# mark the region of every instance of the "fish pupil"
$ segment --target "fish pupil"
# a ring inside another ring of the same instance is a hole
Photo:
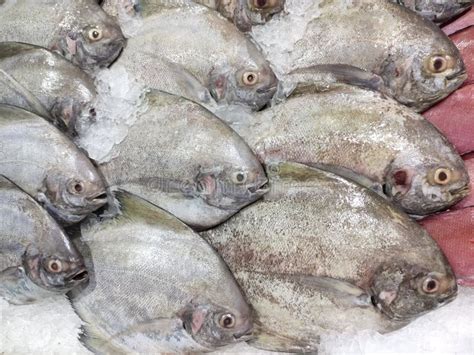
[[[98,31],[93,31],[92,34],[93,38],[95,38],[95,39],[99,37],[99,35]]]
[[[432,291],[436,289],[437,285],[436,281],[432,280],[427,283],[427,289],[428,291]]]
[[[444,172],[440,172],[438,176],[438,179],[441,181],[446,181],[448,177],[446,173]]]
[[[439,71],[443,66],[443,60],[439,58],[434,61],[434,66],[435,70]]]
[[[81,193],[83,190],[83,186],[80,184],[76,184],[74,187],[75,191],[79,193]]]
[[[244,179],[244,175],[240,173],[238,174],[237,174],[236,178],[238,182],[242,182]]]
[[[259,7],[263,7],[267,5],[267,0],[257,0],[257,6]]]

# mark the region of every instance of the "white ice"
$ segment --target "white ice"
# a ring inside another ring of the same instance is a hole
[[[323,337],[320,353],[329,355],[344,354],[360,355],[365,354],[429,354],[458,355],[474,353],[474,288],[461,288],[457,299],[446,306],[425,315],[416,320],[406,327],[395,332],[384,335],[367,332],[361,332],[357,334],[336,334]],[[90,354],[77,340],[81,321],[75,314],[67,300],[63,297],[56,297],[37,304],[21,306],[11,305],[0,299],[1,328],[0,337],[0,353],[5,354]],[[267,354],[268,352],[259,351],[244,344],[240,344],[215,353],[228,353]]]

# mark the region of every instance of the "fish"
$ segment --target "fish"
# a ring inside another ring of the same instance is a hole
[[[265,24],[267,22],[276,14],[280,13],[284,10],[285,0],[216,0],[213,5],[215,9],[221,13],[225,17],[231,20],[239,30],[246,32],[251,31],[253,26]],[[208,0],[196,0],[197,3],[208,3]]]
[[[388,1],[364,0],[349,2],[332,0],[321,2],[317,1],[309,4],[303,13],[280,15],[280,21],[270,21],[252,32],[252,37],[261,47],[263,52],[283,82],[293,82],[298,76],[307,75],[307,81],[318,81],[320,66],[326,71],[332,66],[336,77],[341,76],[345,77],[344,82],[351,83],[352,79],[357,84],[360,79],[359,75],[361,70],[375,75],[383,85],[380,91],[417,111],[424,111],[456,90],[467,78],[465,67],[459,51],[449,38],[432,22],[401,6]],[[267,41],[270,36],[274,38],[285,38],[285,41]],[[292,37],[287,36],[288,28],[292,28]]]
[[[2,42],[0,46],[0,81],[4,84],[0,88],[0,103],[20,107],[49,119],[59,127],[63,129],[73,128],[77,117],[83,115],[90,115],[94,113],[92,103],[96,96],[96,91],[93,79],[79,68],[58,54],[38,46],[14,42]]]
[[[279,13],[284,10],[285,0],[105,0],[101,7],[110,15],[118,17],[125,15],[131,17],[146,17],[158,12],[164,7],[168,8],[187,7],[199,4],[217,11],[222,15],[233,22],[238,29],[244,32],[250,31],[254,25],[258,25],[263,24],[270,20],[274,15]]]
[[[435,0],[391,0],[394,2],[406,7],[424,17],[436,23],[442,24],[446,22],[467,10],[467,9],[474,4],[472,0],[445,0],[441,1]]]
[[[266,167],[270,183],[270,192],[261,200],[245,208],[225,223],[201,234],[217,251],[229,267],[255,312],[254,339],[249,341],[250,345],[267,350],[280,351],[309,352],[317,351],[320,337],[332,331],[337,332],[366,329],[386,333],[404,326],[418,317],[452,301],[457,295],[456,278],[443,253],[429,235],[403,212],[370,190],[334,174],[295,163],[279,162]]]
[[[64,294],[73,288],[87,282],[88,274],[81,256],[64,231],[48,213],[34,200],[27,194],[7,179],[0,175],[0,296],[12,304],[20,305],[32,303],[55,295]]]
[[[251,116],[247,119],[232,123],[232,128],[247,141],[261,161],[267,164],[276,161],[292,161],[334,172],[374,190],[412,215],[422,217],[447,208],[458,202],[469,194],[469,177],[464,162],[451,144],[435,127],[420,115],[378,92],[340,84],[322,92],[302,91],[293,95],[285,102]]]
[[[258,199],[267,191],[265,187],[267,180],[262,166],[244,140],[218,118],[194,102],[165,93],[154,91],[147,95],[145,104],[148,108],[138,115],[136,122],[130,127],[124,140],[113,148],[110,154],[111,159],[98,165],[100,170],[111,189],[119,188],[137,195],[166,210],[185,223],[199,230],[209,228],[222,222],[246,205]]]
[[[85,264],[90,264],[93,271],[90,282],[85,288],[73,290],[70,294],[73,307],[85,324],[82,342],[95,353],[110,353],[207,352],[226,345],[250,339],[253,328],[252,314],[234,278],[221,258],[202,238],[170,214],[134,195],[120,191],[115,195],[120,204],[120,211],[118,215],[104,219],[88,221],[81,226],[82,242],[79,247],[87,255]]]
[[[256,46],[230,23],[213,11],[205,7],[196,6],[176,8],[165,8],[151,16],[144,18],[140,30],[128,40],[127,48],[114,65],[123,67],[141,83],[149,87],[187,98],[210,107],[217,105],[238,105],[251,110],[258,110],[268,104],[276,91],[278,81],[270,66]]]
[[[50,123],[36,114],[12,106],[0,105],[0,174],[12,181],[37,201],[53,215],[62,225],[70,225],[79,222],[92,212],[106,204],[108,199],[103,181],[97,170],[85,154],[72,143],[69,138]]]
[[[0,42],[14,41],[28,43],[44,47],[55,51],[83,69],[92,72],[98,68],[109,66],[118,56],[126,44],[125,38],[118,24],[114,18],[108,15],[101,9],[96,0],[7,0],[0,3]]]

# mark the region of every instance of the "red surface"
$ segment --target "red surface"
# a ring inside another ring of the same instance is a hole
[[[460,154],[463,154],[474,151],[474,84],[463,87],[435,106],[424,113],[423,115],[445,134],[454,145]]]
[[[423,220],[421,223],[437,242],[447,257],[458,279],[458,283],[461,285],[474,287],[474,208],[466,208],[464,209],[445,213]]]
[[[474,24],[472,26],[461,31],[451,36],[451,38],[461,52],[467,71],[469,76],[467,80],[463,85],[468,85],[474,83]]]
[[[446,34],[451,35],[460,30],[474,25],[474,8],[471,9],[471,10],[458,19],[452,23],[448,24],[447,26],[443,27],[443,30]]]

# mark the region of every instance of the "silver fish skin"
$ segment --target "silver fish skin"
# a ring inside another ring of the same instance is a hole
[[[340,86],[324,92],[296,94],[283,103],[253,115],[246,121],[231,125],[249,144],[262,162],[291,161],[322,168],[354,180],[365,186],[373,189],[413,215],[424,216],[450,207],[469,194],[469,176],[463,161],[453,147],[437,129],[420,115],[379,93],[349,86]]]
[[[86,155],[82,152],[62,133],[58,129],[41,117],[19,108],[0,104],[0,174],[11,180],[48,210],[57,220],[66,225],[78,223],[93,211],[103,206],[107,201],[105,186],[100,175]]]
[[[138,33],[128,40],[127,48],[115,64],[123,66],[142,83],[153,89],[158,89],[208,105],[238,105],[255,110],[262,108],[270,101],[276,91],[278,81],[268,63],[255,45],[232,25],[216,12],[202,6],[195,5],[181,8],[165,8],[153,15],[145,18]]]
[[[147,101],[148,108],[129,129],[127,136],[122,142],[114,147],[111,153],[112,159],[98,166],[111,189],[120,188],[133,193],[168,211],[187,224],[199,230],[206,229],[223,222],[243,207],[261,197],[267,191],[263,186],[267,181],[264,170],[251,150],[241,137],[215,116],[197,104],[178,97],[156,91],[148,94]]]
[[[7,0],[0,3],[0,42],[13,41],[33,44],[57,51],[66,58],[82,68],[90,71],[110,65],[117,57],[125,44],[125,39],[119,26],[114,18],[108,15],[101,9],[96,0]]]
[[[82,257],[70,241],[67,235],[48,213],[32,198],[6,179],[0,176],[0,296],[13,304],[28,304],[55,295],[64,294],[73,288],[88,280],[88,276]]]
[[[402,327],[412,320],[453,300],[457,293],[456,279],[444,255],[428,234],[405,214],[369,190],[333,174],[294,163],[275,163],[267,168],[272,189],[263,199],[244,209],[224,224],[200,234],[218,251],[233,273],[255,312],[255,340],[250,344],[268,350],[306,352],[317,351],[319,337],[331,331],[339,332],[351,330],[371,329],[383,333]]]
[[[442,23],[446,22],[465,11],[474,4],[473,0],[397,0],[391,0],[394,2],[406,7],[424,17],[436,23],[442,24]]]
[[[82,225],[83,246],[86,263],[94,270],[89,285],[82,290],[74,290],[71,296],[73,307],[85,323],[85,333],[82,340],[94,353],[145,353],[174,352],[182,353],[211,351],[225,345],[248,340],[252,329],[252,314],[234,278],[218,254],[198,235],[170,214],[131,194],[120,192],[116,195],[121,205],[121,212],[118,216],[97,222],[93,221]]]
[[[0,88],[0,103],[20,107],[39,115],[43,114],[29,101],[37,101],[50,117],[58,126],[73,127],[77,118],[83,115],[90,115],[93,109],[92,102],[96,96],[96,91],[93,79],[87,74],[58,54],[41,47],[17,42],[2,42],[0,46],[0,80],[3,84]]]
[[[254,40],[260,44],[269,61],[283,74],[298,73],[302,71],[318,73],[318,65],[333,66],[336,73],[341,65],[354,67],[355,82],[357,78],[357,72],[361,69],[378,76],[385,86],[383,92],[400,102],[418,111],[423,111],[444,98],[461,86],[467,77],[465,67],[459,51],[450,39],[432,22],[401,6],[388,1],[372,0],[363,0],[351,2],[335,0],[321,2],[317,1],[307,9],[306,21],[301,34],[292,39],[292,46],[260,43],[259,39],[271,35],[278,31],[278,23],[269,23],[259,28],[260,35],[253,35]],[[349,84],[351,73],[346,70],[344,74],[348,76]]]
[[[103,10],[113,16],[127,15],[130,16],[141,16],[146,17],[160,11],[163,7],[167,8],[186,7],[191,6],[194,4],[199,4],[218,11],[225,17],[232,21],[238,29],[244,32],[250,31],[254,25],[260,25],[265,23],[270,20],[272,16],[284,10],[285,0],[105,0],[102,5]]]

